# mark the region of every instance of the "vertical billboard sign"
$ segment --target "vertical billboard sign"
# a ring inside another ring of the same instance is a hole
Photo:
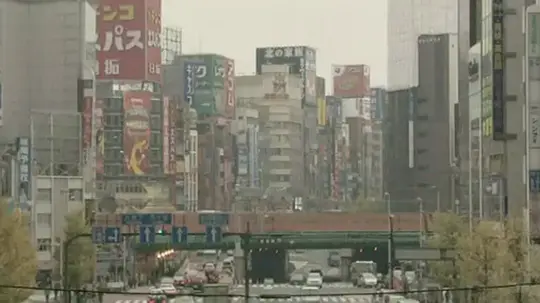
[[[161,53],[160,49],[161,15],[161,0],[101,0],[96,16],[97,44],[97,80],[144,80],[160,82],[160,69]]]
[[[125,167],[125,175],[144,175],[149,173],[150,164],[149,159],[150,123],[151,99],[153,93],[142,91],[129,91],[124,93],[124,119],[123,144]]]
[[[226,113],[228,118],[234,118],[235,114],[235,97],[236,99],[235,90],[235,65],[234,60],[228,59],[226,63],[226,76],[225,80],[226,96]]]
[[[191,108],[195,106],[194,102],[196,89],[200,86],[204,84],[206,77],[208,73],[208,68],[204,63],[198,62],[185,62],[184,69],[184,101],[188,103]]]
[[[19,189],[20,203],[25,202],[31,199],[31,170],[30,139],[27,137],[18,137],[16,141],[17,155],[17,161],[19,165]]]
[[[163,118],[162,116],[163,124],[162,130],[163,138],[163,170],[165,175],[171,174],[170,170],[170,165],[169,161],[170,157],[170,129],[170,102],[168,97],[163,97]]]
[[[492,49],[493,91],[492,95],[493,131],[493,140],[504,140],[505,132],[505,111],[506,111],[504,99],[505,95],[505,69],[504,48],[504,0],[492,0]]]
[[[348,98],[353,98],[366,96],[370,96],[370,68],[366,65],[332,65],[333,89],[333,95],[337,97]]]
[[[176,114],[177,116],[175,102],[171,102],[169,99],[169,139],[169,170],[170,174],[176,178],[176,121]]]
[[[99,99],[100,100],[96,100],[96,103],[94,107],[95,131],[96,141],[96,175],[104,175],[104,163],[105,143],[106,145],[104,134],[104,104],[103,100]]]
[[[526,67],[526,102],[528,117],[528,129],[527,133],[528,149],[528,170],[529,180],[528,189],[530,193],[532,201],[538,201],[540,193],[540,5],[536,5],[527,7],[526,49],[526,62],[528,63]],[[540,205],[537,203],[531,203],[530,216],[530,232],[536,234],[540,233]]]
[[[144,80],[159,83],[161,83],[161,31],[162,27],[161,24],[161,12],[162,0],[145,0],[146,10],[146,52],[145,57],[146,61],[146,75]]]
[[[262,74],[262,65],[288,65],[290,74],[296,75],[300,75],[302,88],[302,104],[314,107],[316,106],[316,52],[314,48],[303,46],[287,46],[283,47],[278,47],[256,48],[256,70],[257,74]]]
[[[82,123],[83,123],[82,128],[82,138],[83,158],[84,164],[87,164],[91,157],[92,139],[93,134],[92,127],[92,122],[94,114],[93,103],[93,97],[87,96],[83,98]]]
[[[327,114],[326,116],[327,111],[326,100],[323,98],[325,97],[322,97],[318,99],[317,104],[317,122],[319,126],[325,126],[327,122]]]

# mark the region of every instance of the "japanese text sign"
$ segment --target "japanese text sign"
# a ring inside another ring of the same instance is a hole
[[[161,58],[160,38],[161,34],[161,0],[101,0],[97,13],[96,27],[97,31],[97,61],[98,65],[97,78],[104,80],[144,80],[156,82],[160,82],[161,78],[160,66]]]

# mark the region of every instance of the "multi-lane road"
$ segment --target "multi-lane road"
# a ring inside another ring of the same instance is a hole
[[[250,302],[270,302],[274,303],[297,302],[349,303],[366,303],[371,302],[371,295],[369,295],[373,290],[353,287],[351,283],[334,283],[324,284],[321,289],[307,289],[302,286],[296,286],[285,284],[254,284],[250,286],[250,294],[253,298]],[[296,272],[306,273],[312,268],[320,268],[325,273],[332,269],[327,264],[328,251],[311,250],[303,252],[290,252],[290,262],[294,264],[296,268]],[[145,293],[149,292],[149,287],[145,287],[136,289],[130,291],[135,294],[110,295],[106,295],[103,303],[147,303],[147,296],[140,293]],[[232,285],[230,280],[224,278],[220,282],[230,284],[230,295],[233,303],[241,303],[245,302],[244,293],[245,292],[244,285]],[[202,303],[204,298],[189,296],[170,299],[168,303]],[[208,260],[191,260],[187,267],[200,267],[199,263],[203,262]]]
[[[251,302],[272,302],[276,303],[295,302],[312,302],[335,303],[366,303],[371,302],[371,295],[368,294],[374,290],[353,287],[349,284],[341,283],[334,283],[332,284],[326,284],[320,289],[307,289],[301,286],[294,286],[286,284],[255,285],[251,285],[250,294],[252,298]],[[131,291],[138,292],[138,294],[107,295],[103,303],[147,303],[147,296],[139,293],[147,292],[149,289],[142,288]],[[232,302],[239,303],[245,302],[243,285],[232,285],[230,292]],[[171,303],[202,303],[204,298],[193,296],[184,296],[168,300]]]

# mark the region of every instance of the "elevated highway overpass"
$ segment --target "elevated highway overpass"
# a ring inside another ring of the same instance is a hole
[[[261,213],[237,212],[230,214],[229,224],[223,227],[224,231],[234,233],[245,232],[248,222],[252,233],[278,232],[295,232],[316,231],[327,232],[368,231],[388,231],[388,215],[384,213],[352,212],[297,212],[289,213],[273,212]],[[394,231],[404,231],[417,232],[421,230],[422,220],[420,213],[395,213],[393,217]],[[187,226],[190,232],[199,233],[205,231],[205,226],[199,224],[198,212],[174,212],[173,217],[173,224],[177,226]],[[121,226],[121,214],[101,214],[96,214],[95,223],[102,226]],[[124,227],[123,232],[131,232],[129,225]],[[170,231],[170,226],[163,226],[164,229]]]

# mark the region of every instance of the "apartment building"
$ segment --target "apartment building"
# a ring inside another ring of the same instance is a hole
[[[263,65],[261,74],[253,76],[241,76],[236,79],[237,86],[236,90],[238,99],[252,99],[255,104],[259,114],[259,128],[261,169],[262,173],[261,178],[263,192],[269,193],[274,192],[283,192],[296,196],[302,196],[304,192],[303,125],[303,113],[301,101],[301,76],[289,74],[289,68],[285,65]]]

